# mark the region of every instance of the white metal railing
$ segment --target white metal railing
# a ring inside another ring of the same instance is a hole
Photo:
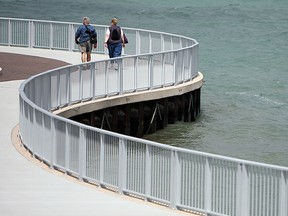
[[[15,46],[20,46],[34,48],[42,48],[72,51],[78,51],[78,47],[75,43],[74,35],[77,29],[81,24],[77,23],[73,23],[50,21],[23,19],[6,18],[0,17],[0,45]],[[180,37],[176,35],[152,31],[128,28],[122,27],[129,40],[129,44],[125,49],[125,54],[130,55],[148,53],[154,53],[174,50],[198,44],[196,40],[182,36]],[[107,53],[104,43],[105,34],[108,26],[100,25],[93,25],[96,29],[98,37],[98,49],[94,52],[101,53]],[[196,64],[197,60],[193,63]]]
[[[81,124],[51,113],[50,109],[65,106],[84,100],[96,100],[100,97],[110,97],[116,94],[124,94],[132,91],[152,90],[156,88],[164,88],[168,85],[175,85],[193,79],[197,74],[198,43],[193,39],[157,32],[152,32],[136,29],[129,29],[129,46],[131,41],[135,41],[130,48],[131,56],[123,57],[118,59],[120,65],[119,72],[109,70],[107,60],[92,63],[89,70],[83,69],[83,65],[74,65],[53,70],[30,78],[23,83],[20,88],[20,133],[23,143],[33,154],[54,168],[60,169],[83,180],[92,182],[127,195],[131,195],[182,210],[193,210],[213,215],[250,216],[288,216],[288,168],[259,163],[169,146],[149,141],[122,135]],[[53,30],[55,22],[45,21],[19,20],[19,23],[26,23],[27,30],[14,19],[0,19],[0,35],[4,35],[2,23],[8,23],[9,36],[5,36],[7,44],[0,38],[2,45],[20,45],[34,48],[37,40],[37,46],[42,47],[41,38],[43,31],[50,31],[50,37],[56,34]],[[76,24],[56,22],[68,30],[73,35]],[[27,31],[27,37],[28,45],[23,43],[21,37],[15,34]],[[56,42],[50,38],[46,48],[55,49]],[[45,23],[45,29],[34,27],[41,23]],[[70,50],[72,42],[67,47],[62,49]],[[14,25],[21,30],[12,30]],[[124,83],[128,78],[132,83]],[[151,45],[158,44],[158,48]],[[36,35],[40,35],[36,41]]]

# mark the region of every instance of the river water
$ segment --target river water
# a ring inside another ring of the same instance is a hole
[[[219,0],[215,1],[207,0],[196,1],[190,0],[127,0],[121,1],[99,0],[1,0],[0,17],[26,18],[74,22],[81,22],[83,16],[90,16],[92,24],[99,24],[108,25],[112,17],[117,16],[121,26],[154,30],[188,36],[196,39],[200,44],[199,70],[205,75],[205,84],[202,89],[201,102],[201,114],[194,123],[179,122],[144,138],[172,145],[197,150],[256,161],[288,166],[288,14],[288,0]]]

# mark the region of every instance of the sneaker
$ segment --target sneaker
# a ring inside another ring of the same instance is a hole
[[[117,70],[118,70],[118,66],[119,68],[118,64],[115,63],[114,65],[114,69]]]

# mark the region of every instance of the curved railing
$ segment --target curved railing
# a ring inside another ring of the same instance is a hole
[[[288,168],[258,163],[173,147],[149,141],[122,135],[81,124],[51,113],[51,109],[59,108],[80,102],[140,91],[152,91],[156,88],[163,88],[187,82],[193,82],[197,75],[197,66],[198,44],[195,40],[179,36],[156,32],[129,29],[129,41],[135,41],[132,55],[136,55],[119,58],[120,68],[118,72],[112,71],[108,68],[108,60],[99,61],[91,63],[90,69],[83,69],[83,65],[76,65],[59,68],[30,78],[21,85],[20,92],[20,135],[24,144],[34,155],[47,163],[53,168],[59,169],[78,178],[122,193],[165,205],[182,210],[188,210],[202,212],[211,215],[259,215],[268,216],[272,215],[287,216],[288,192]],[[35,35],[42,35],[32,26],[39,22],[23,20],[19,22],[29,23],[30,30],[34,35],[27,37],[32,40]],[[66,23],[56,23],[68,29],[67,38],[77,24]],[[50,27],[50,36],[54,34],[54,22],[44,21],[38,21]],[[9,45],[13,45],[13,38],[19,38],[9,29]],[[153,53],[154,44],[162,48]],[[49,49],[56,42],[50,38]],[[36,43],[32,42],[27,47],[34,47]],[[106,27],[96,26],[104,31]],[[155,42],[153,38],[158,38],[159,42]],[[0,19],[1,24],[7,20]],[[8,25],[11,30],[15,27]],[[146,38],[146,45],[142,37]],[[145,51],[140,47],[147,47]]]

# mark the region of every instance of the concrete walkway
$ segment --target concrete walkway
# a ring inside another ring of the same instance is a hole
[[[81,182],[56,171],[49,170],[46,165],[42,164],[32,157],[19,145],[19,141],[16,138],[17,131],[12,135],[13,128],[18,124],[19,111],[18,90],[21,81],[10,81],[6,82],[0,82],[0,183],[0,215],[15,216],[21,216],[25,215],[30,216],[62,216],[66,215],[73,216],[91,216],[95,215],[108,216],[116,215],[127,216],[138,216],[157,215],[161,216],[192,215],[192,214],[174,210],[147,202],[128,197]],[[20,54],[31,55],[61,60],[72,64],[76,64],[80,63],[80,54],[71,52],[45,50],[39,49],[22,48],[4,47],[0,46],[0,52],[16,53]],[[92,60],[108,57],[100,56],[93,54]],[[12,144],[12,137],[16,147]],[[3,69],[0,73],[6,72]]]

